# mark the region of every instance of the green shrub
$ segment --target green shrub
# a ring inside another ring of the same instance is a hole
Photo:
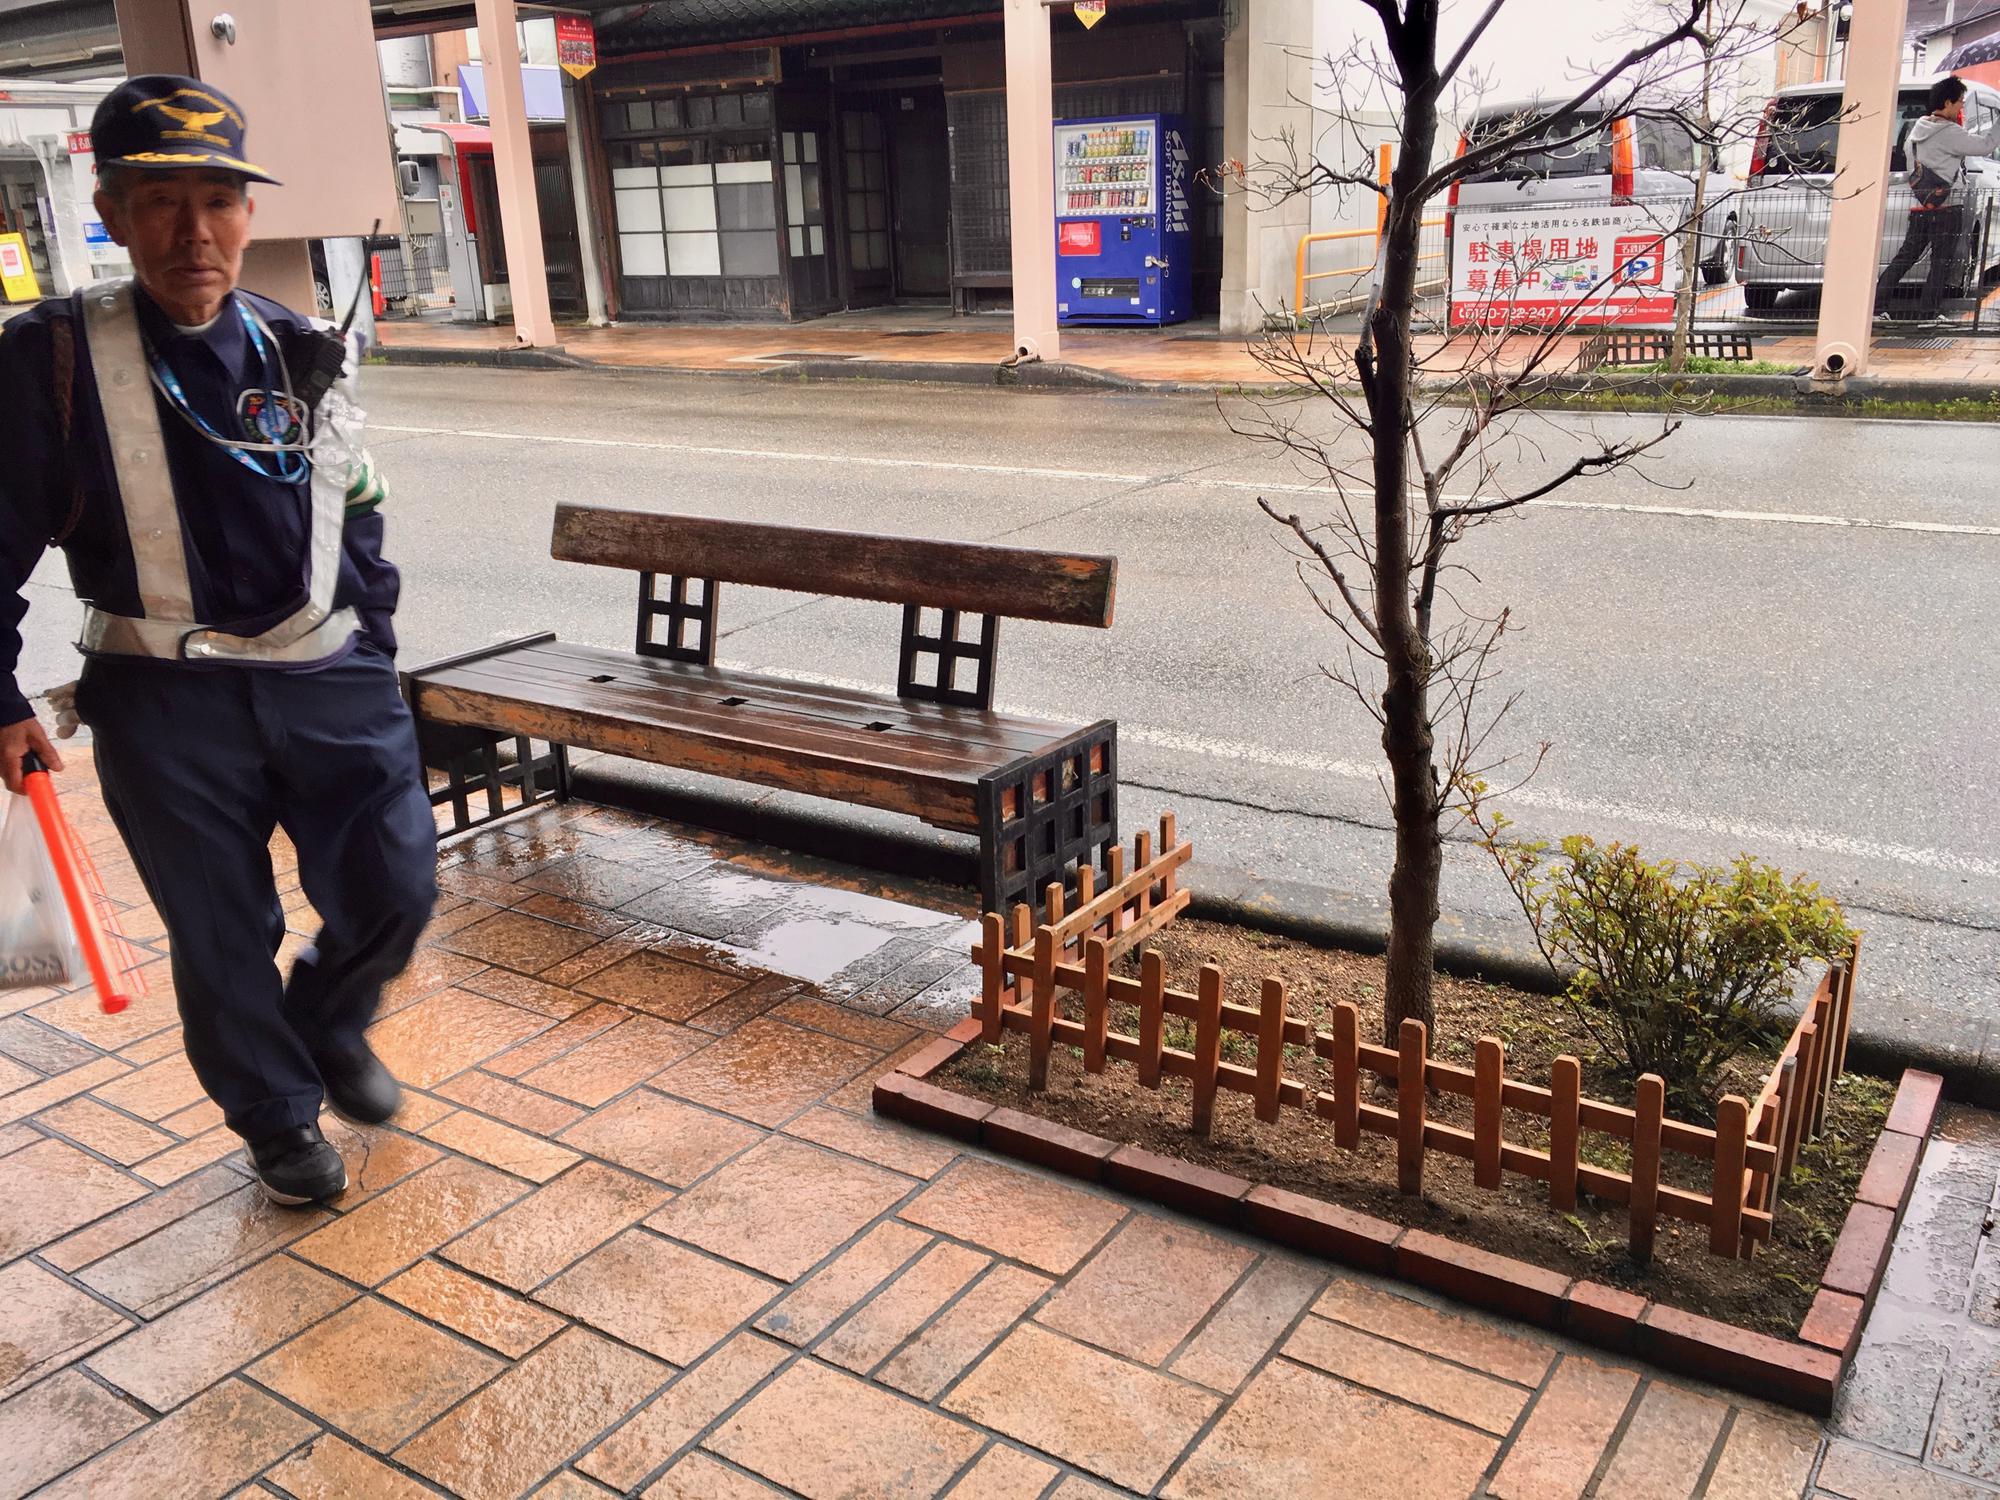
[[[1819,894],[1817,884],[1744,855],[1721,867],[1646,860],[1637,847],[1571,835],[1557,844],[1506,838],[1504,816],[1480,817],[1474,823],[1528,918],[1543,956],[1557,976],[1573,966],[1564,996],[1605,1058],[1631,1083],[1647,1072],[1661,1075],[1673,1106],[1710,1116],[1720,1073],[1738,1053],[1774,1038],[1781,1026],[1779,1008],[1808,959],[1832,961],[1846,953],[1855,938],[1836,902]]]

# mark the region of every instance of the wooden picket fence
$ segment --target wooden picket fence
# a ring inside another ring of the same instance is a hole
[[[1041,923],[1024,903],[1008,914],[987,913],[973,958],[983,974],[978,1013],[989,1044],[1010,1030],[1028,1035],[1030,1089],[1045,1089],[1052,1050],[1057,1043],[1080,1051],[1086,1072],[1100,1073],[1111,1059],[1135,1065],[1141,1085],[1157,1089],[1165,1076],[1189,1081],[1194,1134],[1210,1135],[1219,1089],[1249,1095],[1259,1120],[1271,1122],[1289,1105],[1331,1121],[1334,1145],[1354,1150],[1365,1130],[1396,1141],[1399,1189],[1414,1196],[1422,1191],[1426,1154],[1436,1152],[1470,1160],[1477,1187],[1497,1190],[1508,1172],[1547,1183],[1551,1209],[1572,1212],[1581,1193],[1628,1206],[1630,1251],[1642,1262],[1650,1255],[1661,1216],[1708,1227],[1712,1254],[1746,1258],[1770,1238],[1781,1184],[1790,1179],[1800,1147],[1823,1129],[1829,1093],[1843,1071],[1858,950],[1828,969],[1753,1103],[1725,1095],[1714,1129],[1666,1117],[1664,1079],[1642,1075],[1633,1108],[1583,1097],[1579,1059],[1558,1056],[1546,1086],[1506,1076],[1505,1045],[1491,1035],[1478,1039],[1471,1069],[1431,1058],[1424,1024],[1405,1020],[1394,1049],[1361,1041],[1356,1006],[1337,1003],[1329,1033],[1288,1014],[1284,980],[1266,976],[1257,1006],[1225,1003],[1222,969],[1205,964],[1195,994],[1168,987],[1160,952],[1145,950],[1137,979],[1110,973],[1113,962],[1166,927],[1191,899],[1178,874],[1193,853],[1169,813],[1161,819],[1158,847],[1146,831],[1135,840],[1129,874],[1122,847],[1111,850],[1102,893],[1095,869],[1080,867],[1073,909],[1060,882],[1047,887]],[[1608,1135],[1630,1146],[1629,1173],[1593,1165],[1580,1154],[1585,1130]],[[1710,1190],[1704,1194],[1661,1181],[1665,1151],[1710,1165]],[[1287,1045],[1305,1048],[1331,1065],[1328,1091],[1285,1075]],[[1508,1141],[1502,1123],[1507,1109],[1548,1121],[1547,1151]],[[1474,1102],[1471,1131],[1428,1117],[1430,1093],[1466,1096]],[[1254,1065],[1222,1061],[1225,1031],[1254,1039]],[[1164,1045],[1168,1015],[1194,1022],[1193,1051]],[[1113,1004],[1137,1008],[1137,1036],[1110,1030]],[[1058,1013],[1064,991],[1081,998],[1081,1020]],[[1370,1102],[1377,1091],[1365,1074],[1394,1086],[1393,1102]]]

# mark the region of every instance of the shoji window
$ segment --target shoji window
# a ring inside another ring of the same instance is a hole
[[[782,137],[783,165],[785,176],[788,244],[793,258],[825,255],[825,218],[818,134],[814,132],[785,132]]]

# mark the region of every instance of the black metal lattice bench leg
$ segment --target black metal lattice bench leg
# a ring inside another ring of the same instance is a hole
[[[1006,912],[1019,902],[1039,907],[1046,884],[1059,880],[1073,893],[1079,862],[1102,866],[1111,846],[1118,843],[1116,722],[1102,721],[1043,751],[1023,758],[983,778],[978,789],[981,909]]]
[[[547,801],[567,802],[570,796],[570,773],[566,746],[530,737],[419,722],[418,730],[425,768],[444,772],[444,785],[429,788],[431,806],[450,805],[453,819],[447,834],[456,834]],[[516,794],[511,801],[506,794],[511,788]]]

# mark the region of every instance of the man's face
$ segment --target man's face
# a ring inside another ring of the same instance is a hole
[[[1965,115],[1965,100],[1961,98],[1948,104],[1942,112],[1943,117],[1953,123],[1962,123]]]
[[[222,170],[127,171],[123,192],[115,196],[100,188],[93,199],[112,239],[128,251],[137,280],[177,322],[195,324],[211,319],[237,284],[253,211],[240,176]]]

